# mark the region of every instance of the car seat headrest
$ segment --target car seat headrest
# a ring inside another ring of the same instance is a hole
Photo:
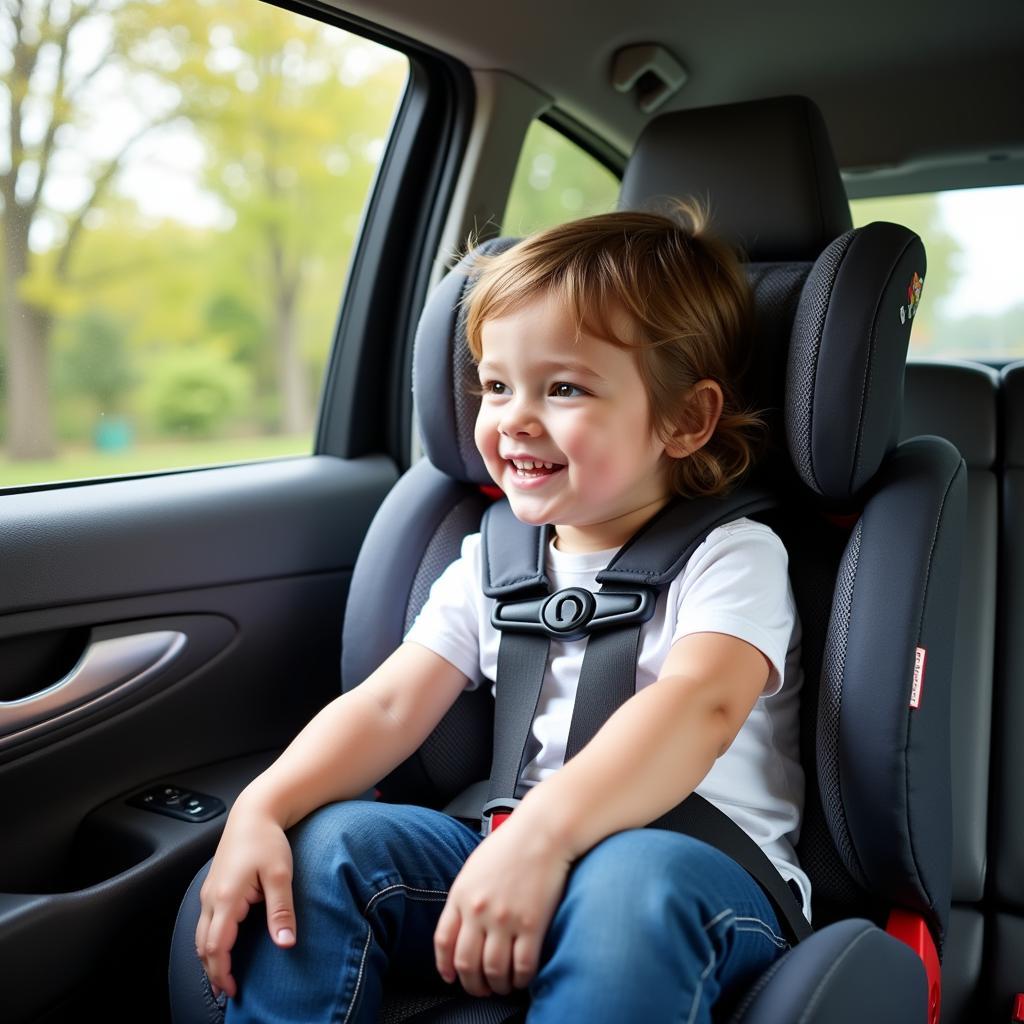
[[[471,283],[468,270],[475,253],[499,253],[515,244],[517,238],[496,238],[483,243],[449,272],[428,298],[419,322],[415,340],[413,364],[413,387],[421,440],[425,453],[433,465],[454,479],[479,484],[493,484],[474,442],[474,426],[480,402],[468,387],[476,381],[475,367],[467,345],[465,330],[466,309],[460,304]]]
[[[902,403],[904,370],[912,321],[918,307],[926,269],[925,251],[920,238],[907,228],[881,221],[847,232],[828,245],[815,262],[803,286],[793,326],[788,355],[784,419],[790,456],[802,481],[821,497],[841,503],[853,497],[873,476],[898,441]]]
[[[621,209],[657,209],[659,197],[709,197],[712,228],[717,235],[742,249],[750,261],[814,260],[830,241],[851,228],[849,205],[821,113],[811,101],[798,95],[765,100],[665,113],[651,120],[642,131],[624,174],[619,203]]]

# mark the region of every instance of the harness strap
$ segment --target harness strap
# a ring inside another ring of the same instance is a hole
[[[483,592],[498,600],[492,622],[501,632],[497,671],[494,744],[487,807],[506,802],[510,807],[526,793],[519,776],[538,751],[531,729],[546,672],[551,636],[569,640],[588,636],[567,740],[566,761],[579,752],[621,704],[634,694],[642,626],[655,611],[649,592],[662,589],[681,571],[696,548],[716,526],[773,506],[776,502],[768,491],[749,485],[726,499],[704,499],[670,503],[623,546],[597,578],[601,594],[624,593],[639,598],[635,612],[591,621],[597,602],[578,610],[574,589],[551,596],[544,562],[551,527],[532,527],[517,520],[504,500],[487,509],[482,525]],[[765,892],[791,942],[800,941],[812,932],[794,893],[758,845],[722,811],[695,793],[648,826],[692,835],[720,849],[747,870]],[[566,594],[565,623],[551,604]],[[515,614],[501,615],[504,602],[518,605]]]

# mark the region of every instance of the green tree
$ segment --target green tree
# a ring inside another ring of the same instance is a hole
[[[54,318],[64,300],[71,264],[90,214],[100,206],[129,150],[152,128],[174,116],[173,103],[158,110],[139,111],[137,121],[110,150],[100,153],[81,143],[95,130],[91,99],[95,85],[120,74],[122,81],[147,68],[154,32],[159,31],[159,7],[144,0],[104,4],[95,0],[9,0],[0,13],[0,35],[6,44],[0,94],[7,131],[0,184],[6,241],[3,260],[6,325],[6,365],[7,445],[12,458],[49,458],[55,452],[50,380],[50,344]],[[77,165],[76,188],[63,188],[60,205],[52,201],[60,166]],[[60,240],[47,251],[32,239],[38,232]],[[81,193],[75,202],[67,203],[69,190]],[[85,32],[93,41],[80,44]]]
[[[311,284],[325,267],[331,272],[331,310],[336,308],[343,273],[406,71],[406,59],[356,39],[334,28],[268,5],[254,19],[250,0],[221,0],[209,24],[209,52],[202,68],[178,79],[209,154],[203,183],[233,214],[235,225],[222,255],[231,258],[243,273],[227,291],[238,305],[256,311],[270,324],[277,391],[281,394],[281,428],[287,433],[304,432],[311,426],[310,374],[303,347],[301,312]],[[326,345],[331,328],[328,322],[318,332]],[[360,73],[359,66],[369,58],[373,69]]]

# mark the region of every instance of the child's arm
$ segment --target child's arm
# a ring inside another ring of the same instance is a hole
[[[769,662],[758,649],[735,637],[716,633],[695,633],[680,638],[672,647],[658,680],[627,700],[573,759],[530,791],[510,818],[472,853],[452,887],[434,937],[438,972],[451,982],[457,974],[470,994],[508,993],[512,987],[525,987],[537,970],[542,942],[564,887],[570,864],[602,839],[618,831],[646,825],[688,797],[732,742],[763,690],[769,675]]]
[[[767,658],[756,648],[737,637],[711,632],[686,635],[673,644],[657,682],[633,695],[609,719],[586,746],[559,771],[532,789],[515,813],[532,818],[555,836],[573,860],[607,836],[625,829],[644,826],[684,800],[708,774],[716,759],[728,749],[763,691],[770,670]]]
[[[196,934],[197,949],[213,986],[233,997],[238,991],[230,972],[230,955],[240,923],[253,903],[265,900],[268,928],[277,945],[290,946],[295,942],[296,926],[291,889],[292,859],[285,831],[321,805],[361,795],[417,749],[466,687],[467,677],[442,657],[416,643],[404,643],[363,684],[328,704],[308,724],[278,759],[240,794],[230,814],[200,896],[202,908]]]

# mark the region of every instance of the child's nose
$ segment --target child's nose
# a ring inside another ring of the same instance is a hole
[[[524,401],[514,401],[506,405],[499,428],[506,436],[537,436],[542,430],[539,420],[530,404]]]

